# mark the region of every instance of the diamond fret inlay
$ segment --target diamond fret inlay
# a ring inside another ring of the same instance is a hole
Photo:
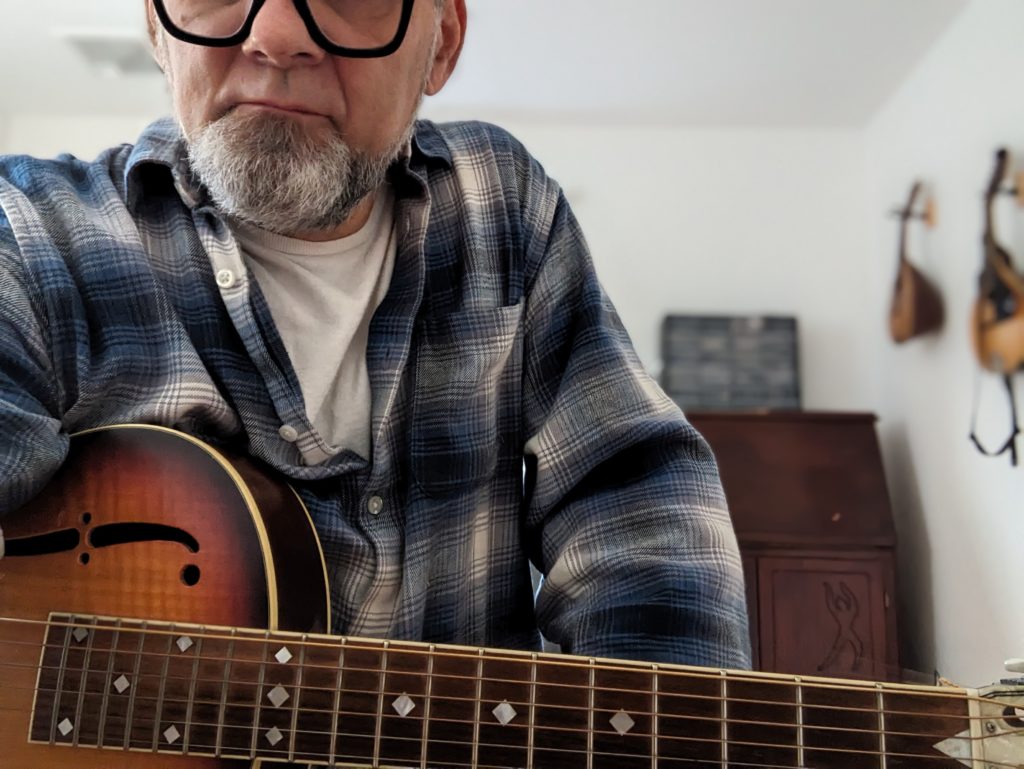
[[[516,717],[517,713],[511,704],[507,701],[503,701],[491,711],[495,717],[502,725],[506,725],[509,723]]]
[[[616,732],[622,735],[627,734],[635,725],[634,721],[625,711],[620,709],[614,716],[610,718],[609,722]]]
[[[278,685],[267,694],[267,697],[275,707],[280,707],[289,699],[289,695],[285,689],[282,686]]]
[[[74,724],[68,719],[66,718],[58,724],[57,729],[61,732],[62,736],[67,736],[74,728]]]
[[[282,647],[275,655],[275,659],[281,664],[285,664],[290,661],[293,657],[292,653],[285,647]]]
[[[81,643],[88,637],[89,633],[85,628],[79,627],[72,632],[72,635],[76,642]]]
[[[180,738],[181,734],[175,725],[171,725],[163,734],[163,735],[168,743],[172,745]]]
[[[407,694],[404,693],[393,701],[392,706],[397,713],[403,718],[409,715],[415,708],[415,704],[413,701]]]
[[[122,694],[130,687],[130,683],[128,679],[123,674],[113,682],[113,686],[118,693]]]
[[[270,729],[265,735],[265,737],[271,746],[276,746],[283,738],[282,732],[275,726]]]
[[[186,636],[182,636],[177,640],[176,644],[181,652],[184,653],[188,651],[193,645],[192,639]]]

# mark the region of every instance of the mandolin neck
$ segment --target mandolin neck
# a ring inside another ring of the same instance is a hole
[[[971,694],[967,690],[875,684],[493,650],[54,614],[45,625],[31,730],[34,743],[355,766],[538,767],[578,766],[593,769],[692,767],[952,768],[963,765],[934,748],[937,743],[969,730]]]

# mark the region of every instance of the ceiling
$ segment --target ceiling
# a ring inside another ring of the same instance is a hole
[[[470,27],[461,64],[449,86],[425,108],[429,115],[533,118],[542,120],[737,126],[860,126],[870,119],[969,0],[593,0],[469,0]],[[159,73],[116,77],[101,73],[61,36],[70,30],[87,35],[97,31],[114,38],[119,51],[126,37],[143,41],[143,0],[0,0],[0,71],[7,73],[0,82],[0,114],[155,115],[167,111],[167,97]]]

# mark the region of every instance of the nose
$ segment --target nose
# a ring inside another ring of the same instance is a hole
[[[250,34],[242,46],[243,53],[261,62],[281,68],[316,64],[323,60],[327,54],[310,36],[293,0],[267,0],[255,17]]]

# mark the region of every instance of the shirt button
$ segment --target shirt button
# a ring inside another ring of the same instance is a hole
[[[228,269],[224,269],[217,272],[216,277],[216,281],[219,286],[226,289],[235,286],[235,276],[234,272]]]
[[[379,515],[383,509],[384,504],[382,498],[377,495],[370,497],[367,503],[367,508],[370,513],[375,516]]]
[[[293,426],[286,424],[279,429],[279,436],[286,442],[293,443],[298,439],[299,435],[298,431]]]

